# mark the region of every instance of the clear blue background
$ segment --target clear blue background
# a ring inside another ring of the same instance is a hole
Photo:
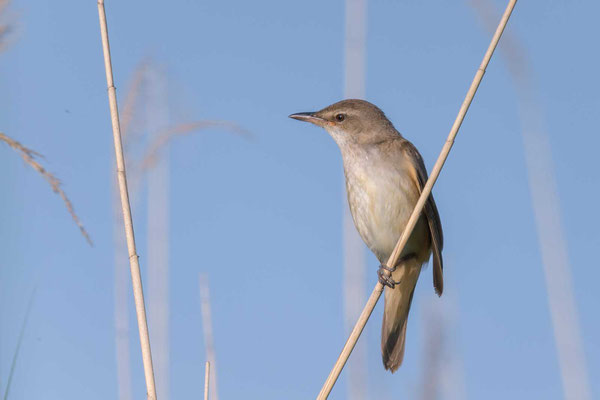
[[[189,118],[233,119],[255,134],[252,141],[215,131],[198,134],[171,145],[170,215],[171,219],[171,398],[199,398],[205,358],[198,300],[197,273],[207,271],[210,278],[221,399],[304,399],[314,398],[345,341],[342,318],[342,167],[337,147],[324,131],[286,118],[290,113],[321,108],[343,97],[344,1],[234,1],[106,2],[115,78],[121,101],[135,65],[147,56],[167,69],[174,106]],[[113,309],[113,252],[111,194],[113,149],[96,1],[34,2],[14,0],[9,10],[17,22],[12,45],[0,55],[0,130],[45,155],[48,168],[59,177],[96,244],[89,248],[47,184],[4,144],[0,148],[0,382],[3,389],[28,299],[36,281],[38,288],[11,390],[11,399],[108,399],[117,397]],[[526,172],[515,86],[499,53],[492,61],[435,190],[445,233],[446,294],[438,301],[433,293],[429,269],[424,273],[413,302],[405,364],[393,377],[382,369],[379,353],[380,304],[366,330],[370,398],[415,398],[423,376],[425,308],[440,301],[448,315],[448,350],[454,359],[465,399],[562,399],[562,389]],[[552,150],[593,399],[600,396],[599,248],[600,198],[598,166],[600,60],[597,50],[599,2],[589,1],[519,2],[508,29],[522,41],[530,56]],[[379,105],[402,133],[417,145],[431,169],[491,37],[468,2],[368,2],[367,99]],[[132,311],[131,338],[134,398],[145,396],[137,333]],[[142,268],[146,263],[144,203],[134,209]],[[332,399],[347,397],[343,380],[334,390]],[[376,261],[370,256],[369,289],[375,282]],[[506,4],[495,1],[498,11]]]

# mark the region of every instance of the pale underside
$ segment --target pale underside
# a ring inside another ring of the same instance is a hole
[[[376,145],[342,150],[349,204],[357,230],[367,245],[382,264],[386,263],[403,231],[419,197],[420,191],[416,184],[414,168],[403,152],[394,152],[391,160]],[[429,257],[431,242],[429,228],[426,219],[423,215],[419,220],[401,254],[396,270],[392,274],[392,279],[399,284],[394,289],[385,288],[385,304],[382,328],[382,357],[385,368],[394,372],[401,365],[404,355],[407,318],[414,289],[422,267]]]
[[[354,157],[344,156],[344,166],[348,199],[356,228],[366,244],[376,256],[381,263],[385,263],[392,252],[408,221],[421,192],[412,178],[413,174],[410,170],[411,166],[409,160],[397,160],[391,165],[380,158],[373,148],[362,149],[359,154],[354,153]],[[429,230],[425,218],[421,217],[414,230],[400,258],[404,255],[414,253],[421,265],[429,259],[430,244]]]

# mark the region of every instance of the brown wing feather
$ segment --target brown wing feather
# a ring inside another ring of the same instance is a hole
[[[424,211],[428,222],[432,244],[433,266],[433,282],[436,293],[441,296],[443,289],[443,261],[441,252],[443,248],[443,234],[441,222],[435,201],[432,193],[425,204]],[[423,160],[419,152],[409,141],[405,140],[403,148],[408,155],[417,173],[417,178],[420,191],[425,185],[428,178],[427,171]]]

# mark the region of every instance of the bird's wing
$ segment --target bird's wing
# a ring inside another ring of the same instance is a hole
[[[427,218],[429,227],[432,246],[433,262],[433,282],[436,293],[441,296],[443,289],[443,261],[441,252],[443,248],[443,234],[441,222],[433,195],[431,194],[425,204],[424,208],[424,212]],[[428,178],[427,171],[423,160],[420,154],[414,145],[405,139],[403,142],[403,149],[414,168],[415,173],[414,180],[421,192],[426,183]]]

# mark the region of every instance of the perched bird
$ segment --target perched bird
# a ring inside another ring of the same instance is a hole
[[[396,265],[387,267],[386,263],[405,227],[427,180],[427,171],[421,156],[415,147],[398,132],[380,109],[367,101],[353,99],[341,101],[316,112],[292,113],[291,118],[312,123],[325,129],[334,139],[341,151],[346,181],[347,196],[354,223],[362,239],[381,263],[378,273],[381,283],[385,285],[385,304],[381,340],[382,357],[385,368],[394,373],[401,365],[404,353],[407,319],[415,287],[422,267],[433,253],[433,283],[436,293],[441,296],[443,289],[443,263],[442,259],[443,237],[441,222],[433,196],[429,197],[422,213]],[[391,275],[382,273],[384,269],[391,271]]]

